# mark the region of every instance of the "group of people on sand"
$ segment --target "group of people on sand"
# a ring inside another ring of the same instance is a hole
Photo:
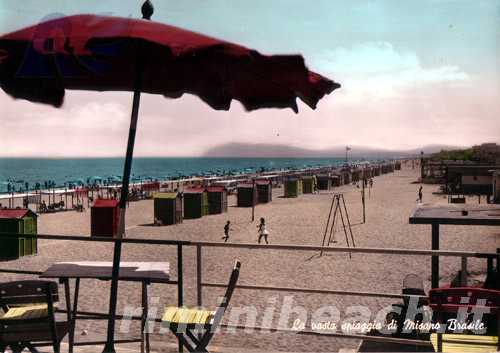
[[[259,245],[263,239],[267,245],[268,243],[269,245],[268,238],[269,233],[266,227],[265,219],[262,217],[261,219],[260,217],[260,222],[257,226],[258,240]],[[228,219],[224,227],[224,235],[222,238],[226,243],[229,239],[229,232],[233,230],[230,225],[231,225],[231,223]]]

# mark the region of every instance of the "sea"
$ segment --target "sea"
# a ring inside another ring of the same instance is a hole
[[[0,193],[6,193],[10,190],[18,192],[39,188],[54,187],[64,187],[70,185],[108,184],[121,182],[123,170],[124,158],[60,158],[56,159],[42,158],[0,158]],[[260,172],[264,171],[309,168],[321,166],[339,166],[345,163],[344,158],[201,158],[143,158],[137,157],[133,161],[131,181],[135,182],[153,180],[179,179],[194,176],[234,175],[244,173]]]

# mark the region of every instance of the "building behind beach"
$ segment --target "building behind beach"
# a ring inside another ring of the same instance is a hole
[[[492,186],[493,198],[492,198],[494,203],[500,203],[500,169],[492,171]]]
[[[472,151],[473,159],[478,162],[483,163],[496,164],[500,164],[500,146],[495,143],[484,143],[480,145],[476,145],[472,147]]]

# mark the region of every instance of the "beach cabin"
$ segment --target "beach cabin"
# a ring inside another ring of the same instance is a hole
[[[331,177],[328,175],[319,175],[316,177],[318,190],[330,190],[330,189],[332,186],[332,177]]]
[[[0,210],[0,259],[16,259],[23,256],[30,255],[35,255],[37,252],[37,214],[28,209],[12,209],[4,208]]]
[[[357,168],[351,170],[351,181],[353,182],[357,182],[361,180],[362,176],[362,170]]]
[[[309,194],[314,193],[317,187],[317,180],[316,176],[312,175],[313,176],[303,176],[302,179],[302,188],[303,194]]]
[[[171,225],[175,224],[182,223],[183,218],[182,199],[181,195],[177,193],[167,192],[160,193],[156,193],[153,195],[154,201],[154,223],[160,225]]]
[[[390,163],[385,163],[387,164],[383,164],[381,168],[381,172],[382,174],[386,174],[394,172],[394,164]]]
[[[272,184],[271,180],[257,180],[256,183],[257,190],[258,196],[258,203],[267,203],[272,201]]]
[[[446,181],[447,189],[453,193],[465,195],[486,195],[489,197],[493,194],[493,190],[492,186],[493,182],[493,176],[491,171],[500,168],[500,166],[488,165],[449,165],[446,169]]]
[[[219,214],[227,212],[227,191],[224,187],[218,186],[210,186],[206,188],[208,203],[208,214],[212,215],[215,214]]]
[[[240,183],[237,187],[237,207],[252,207],[258,203],[258,195],[257,188],[251,183]]]
[[[183,195],[184,219],[193,219],[200,218],[208,214],[208,195],[204,188],[196,187],[198,188],[189,188],[184,190]]]
[[[299,177],[290,177],[284,181],[284,197],[298,197],[301,193],[302,195],[302,179]]]
[[[100,237],[115,237],[118,233],[118,227],[120,216],[119,201],[114,199],[97,199],[91,208],[91,236]]]
[[[341,172],[341,180],[345,186],[351,183],[351,173],[349,169],[343,169]]]
[[[492,173],[493,176],[492,181],[492,189],[493,195],[492,202],[497,204],[500,203],[500,170],[494,170]]]
[[[331,186],[334,187],[339,187],[344,184],[343,183],[342,175],[340,174],[335,174],[330,177],[331,182]]]

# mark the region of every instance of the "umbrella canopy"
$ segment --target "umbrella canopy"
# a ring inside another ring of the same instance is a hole
[[[75,15],[50,20],[0,37],[0,87],[12,97],[59,106],[63,104],[65,89],[108,91],[131,91],[135,89],[135,73],[138,69],[137,58],[141,57],[142,92],[160,94],[175,99],[186,93],[197,95],[214,109],[228,110],[233,99],[239,100],[248,111],[264,107],[291,108],[297,113],[297,96],[313,109],[324,95],[330,93],[340,85],[307,69],[301,55],[264,55],[245,47],[168,25],[147,20],[93,15]]]

